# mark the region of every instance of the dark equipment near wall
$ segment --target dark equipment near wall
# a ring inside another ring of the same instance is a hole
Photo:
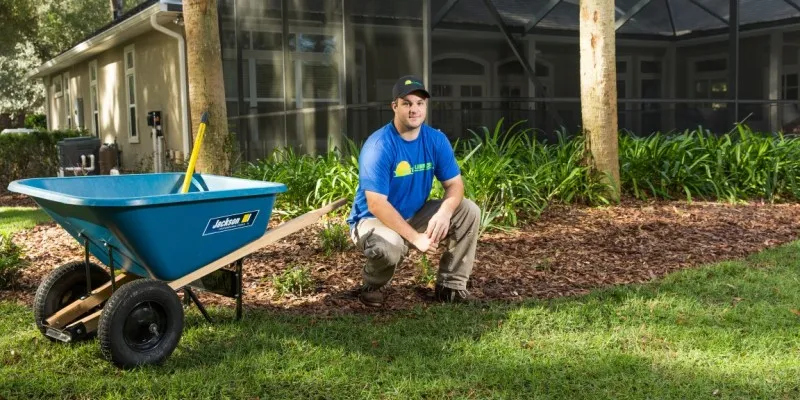
[[[150,111],[147,115],[147,125],[155,129],[156,136],[163,136],[161,116],[161,111]]]
[[[59,166],[58,176],[64,176],[99,175],[99,154],[101,143],[99,139],[95,137],[78,137],[76,138],[67,138],[57,143]]]

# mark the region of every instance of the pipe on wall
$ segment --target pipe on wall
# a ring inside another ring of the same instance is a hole
[[[151,24],[154,29],[163,33],[176,39],[178,43],[179,51],[180,94],[182,113],[182,129],[183,155],[190,154],[190,138],[191,134],[189,116],[189,108],[187,96],[187,91],[186,63],[185,39],[182,35],[167,28],[159,24],[155,15],[151,15],[150,20]]]

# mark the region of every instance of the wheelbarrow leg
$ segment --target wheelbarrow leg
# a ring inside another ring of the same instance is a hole
[[[90,296],[92,291],[91,280],[91,275],[89,259],[89,240],[88,236],[82,234],[79,234],[83,237],[84,241],[84,262],[86,274],[86,288],[87,292],[82,298],[84,299]]]
[[[237,321],[241,320],[242,314],[242,300],[243,294],[242,281],[242,277],[243,257],[236,261],[236,319]]]
[[[202,314],[209,323],[213,323],[213,322],[206,310],[200,301],[189,287],[184,287],[183,289],[185,293],[195,304],[198,308]]]

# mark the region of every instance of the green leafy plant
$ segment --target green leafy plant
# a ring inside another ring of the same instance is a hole
[[[277,297],[282,297],[288,293],[298,296],[302,296],[311,292],[314,285],[314,281],[311,275],[309,268],[304,266],[292,266],[282,273],[273,276],[272,283]]]
[[[15,286],[21,270],[27,265],[27,261],[23,257],[22,249],[13,242],[10,235],[6,234],[0,233],[0,289],[8,289]]]
[[[275,213],[291,218],[324,205],[339,198],[353,198],[358,182],[358,149],[352,141],[348,141],[349,150],[344,152],[336,148],[322,155],[299,154],[289,147],[275,149],[268,158],[246,164],[235,173],[236,176],[252,179],[284,183],[287,187],[288,191],[277,197]],[[344,212],[342,207],[338,212]]]
[[[419,272],[418,281],[425,286],[430,287],[434,285],[436,278],[436,273],[427,257],[427,254],[422,254],[418,266]]]
[[[24,125],[25,128],[32,129],[45,130],[47,121],[45,114],[33,113],[35,114],[28,114],[25,116]]]
[[[797,200],[800,194],[797,184],[800,173],[800,141],[795,137],[788,138],[782,134],[763,134],[755,133],[745,126],[739,125],[733,132],[718,135],[699,129],[668,136],[658,133],[645,138],[638,138],[627,135],[620,136],[620,164],[623,190],[639,199],[654,198],[672,199],[676,198],[738,201],[761,199],[768,201]]]
[[[350,247],[351,243],[349,236],[349,227],[345,224],[340,223],[329,220],[325,222],[325,226],[319,233],[319,237],[321,241],[323,250],[326,256],[330,256],[333,252],[341,252],[346,250]]]

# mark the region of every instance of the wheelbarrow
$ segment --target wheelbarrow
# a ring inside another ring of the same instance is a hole
[[[202,290],[236,299],[236,319],[241,319],[242,301],[242,258],[314,223],[325,214],[343,205],[346,199],[341,199],[270,229],[268,224],[276,196],[287,190],[284,184],[203,174],[193,174],[188,192],[182,194],[185,173],[158,173],[151,174],[113,175],[23,179],[12,182],[7,189],[29,196],[85,249],[83,260],[73,260],[62,265],[45,277],[38,287],[34,302],[34,323],[44,335],[54,341],[73,342],[97,336],[103,356],[122,368],[161,363],[172,354],[182,336],[184,308],[177,291],[184,290],[184,302],[193,301],[210,322],[209,316],[192,289]],[[90,262],[90,254],[108,268]]]

